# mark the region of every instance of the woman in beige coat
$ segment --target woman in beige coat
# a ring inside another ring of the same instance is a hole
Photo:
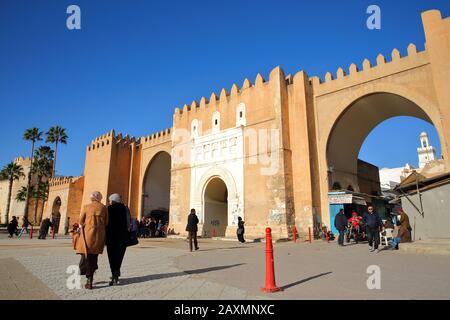
[[[93,277],[94,273],[98,268],[97,262],[98,260],[98,254],[102,254],[105,246],[105,241],[106,227],[108,223],[108,215],[106,206],[101,203],[102,197],[101,192],[93,192],[91,195],[91,203],[84,206],[81,212],[79,222],[81,230],[80,231],[80,236],[76,244],[76,253],[82,255],[80,263],[80,270],[82,275],[86,275],[87,278],[86,289],[92,289]]]

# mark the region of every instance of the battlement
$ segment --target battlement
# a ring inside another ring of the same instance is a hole
[[[171,140],[171,134],[172,128],[168,128],[166,129],[153,134],[143,137],[141,137],[139,141],[140,141],[140,145],[145,148],[151,146],[166,142]]]
[[[283,73],[280,67],[275,67],[270,73],[269,79],[267,82],[259,72],[257,75],[254,84],[248,79],[246,78],[242,84],[241,89],[235,82],[231,87],[229,93],[226,88],[222,88],[219,96],[214,92],[212,92],[209,99],[202,97],[199,102],[194,100],[190,105],[186,104],[181,108],[175,108],[174,115],[174,119],[180,119],[191,112],[198,112],[210,108],[215,108],[221,103],[226,103],[233,99],[238,97],[249,90],[254,88],[259,89],[264,87],[270,84],[271,80],[275,77],[280,73]],[[286,79],[287,82],[290,79]]]
[[[49,181],[49,186],[52,187],[66,185],[72,184],[79,180],[80,179],[84,177],[82,176],[76,177],[68,176],[66,177],[61,177],[51,178]]]
[[[341,66],[337,70],[335,76],[330,72],[327,72],[323,80],[318,77],[310,77],[310,83],[312,83],[315,88],[326,89],[342,85],[350,85],[353,79],[356,82],[360,83],[363,76],[370,80],[375,77],[380,77],[386,74],[391,74],[396,71],[392,69],[398,69],[398,71],[404,71],[408,69],[423,65],[428,63],[428,57],[426,51],[418,52],[416,47],[414,44],[410,44],[407,48],[407,55],[402,57],[398,49],[393,49],[391,55],[391,61],[386,61],[385,55],[379,54],[376,59],[376,65],[373,65],[369,59],[364,59],[361,71],[355,63],[351,64],[348,69],[348,74]]]
[[[120,132],[117,136],[114,130],[111,130],[111,131],[92,140],[90,145],[87,147],[87,151],[94,151],[113,144],[118,145],[122,147],[128,147],[128,146],[136,141],[136,139],[127,135],[123,136]]]
[[[31,163],[31,158],[29,157],[24,157],[18,156],[20,157],[16,157],[13,161],[15,163],[21,165],[30,165]]]

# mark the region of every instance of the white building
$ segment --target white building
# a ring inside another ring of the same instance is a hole
[[[434,147],[430,145],[429,139],[427,134],[426,132],[422,132],[420,136],[421,147],[417,148],[417,150],[419,158],[419,168],[423,168],[427,163],[436,159],[436,152]]]
[[[421,169],[423,169],[426,164],[436,160],[436,152],[434,147],[430,145],[430,141],[426,132],[422,132],[420,135],[420,146],[417,150],[419,162],[419,169],[415,168],[409,164],[407,164],[403,167],[393,168],[384,168],[379,170],[380,182],[382,190],[391,190],[404,179],[411,174],[414,170],[420,173]]]

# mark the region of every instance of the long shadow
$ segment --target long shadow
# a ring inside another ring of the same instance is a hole
[[[229,247],[217,248],[201,249],[197,251],[200,252],[209,251],[224,250],[241,249],[243,249],[254,248],[250,246],[237,246],[235,247]]]
[[[127,285],[136,283],[140,283],[149,281],[169,278],[183,276],[187,274],[191,275],[192,274],[198,274],[227,269],[243,265],[243,263],[236,264],[225,266],[219,266],[199,269],[189,270],[178,272],[161,274],[157,274],[138,277],[126,278],[120,279],[120,285]]]
[[[333,273],[331,272],[326,272],[324,273],[323,273],[303,279],[299,281],[283,286],[282,289],[285,290],[292,287],[306,282],[326,275]]]

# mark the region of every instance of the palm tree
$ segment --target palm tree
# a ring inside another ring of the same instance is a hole
[[[37,141],[41,141],[42,139],[43,132],[39,131],[39,129],[35,127],[26,130],[23,136],[23,139],[31,142],[31,162],[30,167],[33,163],[33,159],[35,144]],[[26,200],[24,211],[24,216],[28,218],[28,211],[30,195],[27,192],[25,202]],[[28,176],[27,186],[25,191],[27,191],[30,189],[31,181],[31,166],[29,171]]]
[[[9,221],[9,213],[10,209],[12,192],[13,182],[25,176],[23,172],[23,167],[13,162],[12,162],[8,164],[0,171],[0,178],[9,181],[9,186],[7,199],[6,218],[6,223],[10,222]]]
[[[51,178],[53,168],[52,165],[54,161],[54,151],[50,147],[46,146],[40,146],[35,152],[33,164],[32,168],[32,172],[37,178],[37,183],[35,186],[30,192],[34,200],[34,222],[37,223],[37,213],[39,200],[46,201],[46,194],[48,194],[48,178]]]
[[[25,202],[27,200],[28,192],[28,188],[26,186],[22,186],[17,193],[16,196],[15,200],[18,202]]]
[[[49,143],[54,143],[55,145],[55,158],[53,162],[52,173],[51,177],[55,177],[56,160],[58,147],[58,143],[68,144],[67,143],[68,137],[65,131],[65,128],[63,128],[59,126],[55,126],[50,128],[50,130],[46,133],[47,137],[46,142]]]

